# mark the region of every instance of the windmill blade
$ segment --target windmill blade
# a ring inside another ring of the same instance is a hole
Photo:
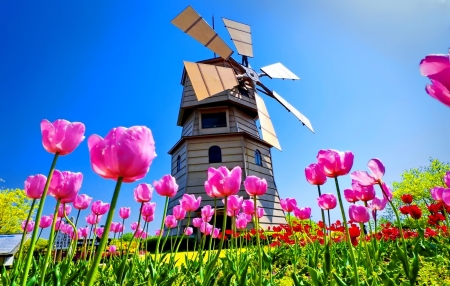
[[[282,97],[274,91],[273,90],[272,94],[275,99],[289,111],[297,117],[303,124],[304,125],[314,133],[314,131],[309,119],[306,117],[296,109]]]
[[[286,79],[299,80],[300,78],[298,77],[283,65],[280,63],[276,63],[271,65],[261,68],[261,71],[272,79],[275,78]]]
[[[264,141],[265,141],[281,151],[281,147],[280,145],[277,137],[271,120],[264,101],[256,92],[254,94],[258,111],[258,115],[260,123],[261,131],[262,136]]]
[[[176,17],[170,22],[176,26],[184,32],[188,34],[195,39],[221,57],[227,61],[233,52],[231,49],[209,25],[191,6],[189,6],[184,10]]]
[[[196,96],[198,101],[202,100],[226,90],[231,89],[238,85],[234,71],[232,68],[223,67],[219,66],[204,64],[189,62],[184,61],[184,65],[189,78],[191,82]]]
[[[251,31],[250,26],[245,24],[234,21],[224,18],[222,18],[223,21],[239,54],[243,56],[253,57],[252,40],[251,35]]]

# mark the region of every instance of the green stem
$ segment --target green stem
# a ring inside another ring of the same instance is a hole
[[[445,219],[447,228],[446,231],[448,235],[450,228],[449,224],[448,213],[447,213],[445,205],[442,206],[443,210]]]
[[[406,243],[404,237],[402,226],[398,212],[392,201],[388,199],[390,205],[396,217],[397,223],[398,223],[402,241],[402,243],[404,250],[403,250],[406,256],[407,254],[407,250]],[[388,197],[383,188],[381,182],[378,183],[386,199],[388,198]],[[409,265],[407,262],[406,266],[407,270],[406,276],[409,277]]]
[[[79,217],[81,211],[79,208],[77,215],[75,223],[75,227],[74,230],[76,230],[77,225]]]
[[[178,252],[178,250],[182,242],[184,237],[188,237],[185,234],[184,230],[182,230],[182,235],[180,240],[176,248],[175,253],[173,256],[174,258]],[[190,222],[191,212],[189,212],[188,215],[188,222],[186,228],[189,227]]]
[[[216,255],[215,256],[213,261],[208,266],[203,283],[203,286],[205,286],[209,284],[209,279],[213,269],[218,260],[222,250],[225,235],[226,225],[226,211],[228,203],[228,198],[229,197],[225,196],[224,213],[222,227],[221,231],[222,233],[221,239],[219,244],[219,248]],[[208,255],[211,255],[210,251]],[[215,208],[215,212],[217,211]]]
[[[122,257],[123,255],[123,239],[124,227],[125,229],[124,223],[125,219],[123,219],[122,226],[123,229],[121,233],[120,242],[120,251]]]
[[[71,249],[71,245],[69,248],[72,252],[68,251],[67,253],[67,257],[70,257],[70,260],[68,261],[72,261],[73,259],[73,255],[75,254],[78,240],[77,228],[76,227],[73,223],[67,216],[64,209],[64,212],[65,218],[70,225],[71,225],[74,230],[75,239],[74,237],[73,241],[75,242],[75,250]]]
[[[217,203],[217,199],[218,198],[214,197],[214,207],[213,224],[213,232],[216,225],[216,217],[217,209],[216,211]],[[208,246],[209,254],[211,251],[212,242],[213,238],[212,235],[210,235],[209,244],[209,248]],[[224,211],[224,216],[226,216],[226,208]],[[208,261],[210,260],[211,256],[208,256]]]
[[[347,221],[343,205],[340,191],[337,177],[335,177],[335,182],[338,198],[339,203],[342,217],[343,219],[346,232],[347,242],[349,249],[350,254],[352,261],[354,273],[355,280],[354,281],[354,285],[359,285],[359,280],[358,271],[357,267],[354,253],[349,232],[348,227]]]
[[[288,213],[290,229],[291,229],[291,232],[294,237],[295,244],[294,249],[294,264],[293,266],[294,270],[294,274],[297,268],[297,251],[298,243],[296,234],[294,232],[292,224],[292,220],[291,213]],[[259,271],[262,272],[262,269]],[[260,278],[262,281],[261,277]]]
[[[55,237],[54,232],[55,232],[55,228],[59,206],[61,202],[59,199],[56,204],[55,210],[54,212],[51,230],[49,238],[50,238],[50,240],[48,244],[49,246],[48,250],[47,250],[41,272],[41,278],[39,284],[40,286],[44,285],[45,276],[47,268],[51,253],[51,249],[53,248],[53,245]],[[23,281],[22,282],[22,286],[25,280],[25,276]]]
[[[35,225],[29,247],[28,251],[27,258],[24,270],[22,277],[21,285],[24,286],[26,285],[28,274],[31,267],[35,245],[37,240],[36,241],[41,215],[42,217],[43,208],[47,196],[48,190],[53,173],[55,169],[57,160],[60,153],[55,153],[50,169],[44,189],[43,193],[40,200],[39,206],[35,220]]]
[[[327,233],[326,229],[325,216],[324,211],[325,210],[321,209],[322,220],[323,224],[323,235],[324,243],[327,241],[325,241],[326,239],[326,233]],[[321,192],[320,185],[317,185],[318,189],[319,197],[321,196]]]
[[[254,199],[254,214],[256,225],[256,237],[258,249],[259,263],[259,281],[258,285],[262,285],[263,276],[262,261],[261,247],[260,244],[259,219],[257,213],[257,198],[255,194]],[[291,222],[291,230],[293,233],[292,224],[292,220],[290,220]],[[294,233],[295,239],[296,241],[296,237]],[[297,243],[296,246],[297,248]]]
[[[29,213],[27,218],[25,227],[22,234],[21,242],[20,242],[18,258],[16,263],[14,263],[14,267],[12,273],[15,273],[18,265],[21,264],[22,260],[23,249],[23,245],[25,241],[25,238],[27,233],[26,229],[31,217],[36,200],[37,199],[33,199]],[[13,283],[15,281],[12,281],[12,285]]]
[[[155,261],[158,261],[159,249],[160,243],[164,228],[164,221],[166,216],[167,210],[168,205],[169,197],[166,197],[164,209],[163,215],[161,223],[160,231],[157,242],[156,246]]]
[[[112,221],[120,191],[120,188],[124,177],[119,177],[117,181],[113,196],[111,202],[110,207],[105,225],[104,232],[105,235],[103,235],[100,241],[99,247],[94,259],[94,261],[87,275],[85,286],[92,286],[94,283],[97,277],[98,266],[102,257],[102,254],[108,240],[108,236],[110,229],[110,225]]]
[[[361,242],[364,246],[366,254],[366,260],[368,264],[368,268],[367,272],[368,276],[372,274],[373,273],[373,269],[371,261],[370,255],[363,230],[363,223],[360,223],[360,244]],[[374,277],[375,279],[377,278],[375,277]]]
[[[96,232],[97,226],[98,215],[96,215],[95,218],[95,222],[93,230],[93,237],[91,243],[90,251],[89,256],[89,265],[92,258],[92,253],[93,255],[95,245],[97,238]]]

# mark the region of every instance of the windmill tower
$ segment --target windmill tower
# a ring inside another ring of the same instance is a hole
[[[226,19],[223,21],[242,59],[240,63],[231,57],[233,52],[220,37],[194,9],[189,6],[172,20],[173,24],[214,52],[218,57],[194,63],[185,61],[181,82],[183,89],[177,124],[183,128],[180,140],[168,152],[172,157],[172,173],[179,185],[179,193],[169,201],[168,214],[172,213],[173,207],[177,205],[184,193],[202,197],[201,207],[208,204],[213,205],[213,199],[205,194],[204,183],[207,178],[207,168],[225,166],[230,169],[239,165],[243,171],[243,180],[246,176],[253,175],[266,179],[268,183],[268,192],[263,196],[258,197],[257,205],[265,209],[265,215],[260,221],[261,226],[265,228],[286,222],[284,213],[281,207],[277,187],[275,183],[271,152],[271,147],[281,148],[264,101],[260,94],[264,94],[276,100],[295,116],[313,132],[310,121],[277,93],[267,88],[261,81],[262,77],[298,80],[299,78],[280,63],[261,68],[261,74],[249,67],[248,59],[253,57],[252,43],[250,26]],[[218,216],[216,228],[221,226],[223,211],[223,203],[218,199],[217,204]],[[249,199],[242,184],[238,195]],[[255,122],[259,118],[260,133]],[[187,223],[187,218],[183,223],[183,228]],[[226,226],[232,226],[228,221]]]

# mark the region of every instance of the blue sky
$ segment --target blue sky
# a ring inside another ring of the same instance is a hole
[[[0,144],[0,188],[22,188],[27,176],[40,173],[47,174],[52,158],[42,147],[39,124],[42,119],[80,121],[86,125],[86,136],[97,134],[103,137],[113,127],[121,126],[146,125],[153,131],[157,155],[147,176],[141,181],[123,185],[118,205],[134,207],[131,222],[137,220],[137,206],[131,192],[138,183],[149,183],[170,172],[170,158],[167,152],[180,137],[181,129],[176,123],[182,88],[180,80],[184,60],[197,61],[212,57],[211,52],[170,24],[171,20],[188,5],[192,5],[208,22],[215,15],[217,32],[234,48],[221,21],[223,17],[251,25],[255,58],[249,60],[252,67],[257,68],[280,61],[300,77],[301,81],[264,80],[265,84],[275,90],[310,119],[316,132],[312,134],[279,104],[270,98],[265,99],[283,151],[273,150],[274,172],[280,196],[297,198],[301,206],[313,206],[313,218],[318,219],[320,213],[316,203],[316,188],[308,184],[304,177],[304,168],[314,161],[319,149],[351,150],[356,155],[353,170],[365,169],[367,161],[376,156],[386,164],[385,180],[389,183],[398,180],[405,169],[426,165],[429,156],[449,162],[450,109],[425,94],[424,87],[428,80],[420,75],[418,66],[421,59],[429,53],[446,53],[450,45],[450,0],[434,0],[360,1],[355,0],[237,1],[178,1],[167,4],[157,1],[82,1],[68,2],[4,1],[0,3],[0,83],[2,135]],[[59,159],[57,169],[83,172],[84,178],[81,192],[109,203],[115,182],[100,178],[90,166],[86,139],[73,154]],[[44,213],[51,213],[56,200],[48,197]],[[162,211],[160,207],[151,230],[159,228]],[[350,177],[340,179],[342,189],[350,186]],[[335,192],[332,182],[324,186],[324,192]],[[162,207],[163,200],[155,195],[154,201]],[[336,209],[332,214],[336,219],[341,215]]]

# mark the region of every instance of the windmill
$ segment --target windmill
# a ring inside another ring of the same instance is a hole
[[[172,156],[172,173],[176,178],[180,188],[178,195],[169,201],[169,214],[184,193],[202,195],[202,205],[211,204],[211,199],[205,195],[203,185],[208,167],[217,167],[225,164],[229,169],[239,164],[243,169],[244,176],[253,175],[266,178],[270,188],[266,195],[258,198],[258,202],[265,210],[265,215],[261,220],[262,226],[269,226],[287,222],[280,206],[278,193],[274,179],[270,147],[281,148],[263,98],[258,93],[264,94],[276,100],[296,117],[308,128],[314,132],[309,120],[276,92],[271,90],[262,83],[262,78],[300,80],[297,76],[280,63],[262,67],[259,73],[250,66],[248,59],[254,57],[250,25],[222,18],[241,59],[240,63],[231,57],[234,52],[225,42],[190,5],[170,22],[219,56],[214,58],[198,62],[184,61],[184,68],[181,82],[184,87],[178,120],[178,125],[183,127],[181,138],[169,152]],[[256,126],[256,119],[259,119],[261,136]],[[242,187],[239,195],[248,196]],[[219,208],[224,206],[219,202]]]

